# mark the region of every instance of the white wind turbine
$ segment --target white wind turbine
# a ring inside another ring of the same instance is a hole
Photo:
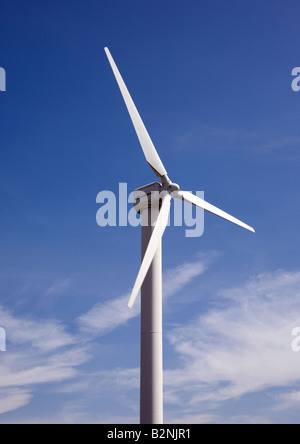
[[[141,198],[134,208],[142,215],[142,262],[127,306],[131,308],[140,290],[141,290],[141,358],[140,381],[140,424],[163,424],[163,385],[162,344],[162,277],[161,240],[168,222],[171,199],[176,198],[190,203],[255,233],[253,228],[188,191],[181,191],[179,186],[171,181],[146,129],[109,50],[105,47],[105,51],[132,121],[146,159],[156,175],[161,180],[161,184],[157,182],[145,186],[136,190],[138,195],[140,190],[146,198]]]

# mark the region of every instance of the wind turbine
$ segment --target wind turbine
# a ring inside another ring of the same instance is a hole
[[[144,198],[138,199],[134,209],[142,215],[142,262],[128,302],[128,308],[132,307],[139,292],[141,289],[141,359],[140,382],[140,424],[163,424],[163,371],[162,348],[162,275],[161,240],[168,222],[171,202],[172,198],[179,199],[199,207],[255,233],[253,228],[211,204],[187,191],[181,191],[179,186],[171,181],[163,164],[155,148],[108,48],[106,46],[105,51],[132,121],[147,162],[162,183],[155,182],[138,189],[136,196],[143,193]]]

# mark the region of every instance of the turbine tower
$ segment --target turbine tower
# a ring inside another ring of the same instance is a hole
[[[140,424],[163,424],[163,367],[162,334],[162,258],[161,240],[168,222],[172,197],[179,199],[199,207],[250,231],[255,232],[253,228],[188,191],[181,191],[179,186],[171,181],[139,114],[107,46],[105,51],[122,95],[145,156],[147,162],[161,182],[155,182],[135,190],[136,201],[135,208],[142,216],[142,262],[128,302],[128,308],[132,307],[139,292],[141,289],[141,357],[140,380]]]

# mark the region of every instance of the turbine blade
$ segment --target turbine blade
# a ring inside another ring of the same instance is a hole
[[[246,229],[255,233],[255,230],[250,226],[246,224],[232,216],[200,198],[189,192],[185,191],[176,191],[172,193],[172,197],[174,197],[185,201],[195,205],[216,215],[220,217],[238,225]]]
[[[170,210],[171,197],[169,193],[163,197],[162,204],[160,211],[147,248],[143,258],[142,263],[129,299],[128,306],[131,309],[145,278],[150,267],[163,235],[166,227],[168,223],[168,219]]]
[[[152,142],[150,137],[138,112],[128,90],[116,65],[112,57],[108,48],[104,48],[115,77],[119,87],[127,108],[136,132],[142,148],[146,159],[149,164],[154,171],[156,175],[160,178],[168,174],[167,173],[161,160]]]

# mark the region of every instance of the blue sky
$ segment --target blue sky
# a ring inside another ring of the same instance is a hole
[[[138,270],[140,259],[140,229],[131,227],[99,227],[96,223],[96,195],[103,190],[118,192],[119,182],[127,182],[129,192],[156,179],[146,163],[103,49],[108,46],[121,72],[171,179],[187,190],[203,190],[207,200],[256,228],[256,235],[206,213],[204,236],[186,239],[183,227],[168,227],[163,240],[165,421],[171,423],[298,423],[300,406],[300,354],[291,350],[292,329],[300,326],[299,194],[300,138],[300,94],[291,89],[293,67],[300,66],[299,43],[299,3],[293,0],[195,1],[63,1],[2,1],[0,19],[0,66],[6,70],[7,92],[0,92],[1,161],[0,166],[0,327],[5,328],[7,337],[6,352],[0,352],[0,423],[136,423],[139,417],[139,307],[127,310],[127,299]]]

